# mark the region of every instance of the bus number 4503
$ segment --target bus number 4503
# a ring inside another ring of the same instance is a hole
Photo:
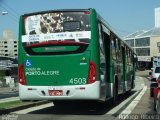
[[[87,80],[86,82],[86,78],[71,78],[69,82],[71,84],[86,84]]]

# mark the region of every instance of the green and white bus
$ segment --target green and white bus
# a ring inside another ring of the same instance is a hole
[[[134,52],[111,28],[94,9],[66,9],[64,10],[55,10],[47,11],[25,14],[20,17],[19,28],[19,46],[18,50],[19,84],[19,95],[21,100],[51,100],[55,101],[62,100],[93,100],[104,101],[110,98],[116,98],[120,94],[127,92],[134,88],[135,72]]]

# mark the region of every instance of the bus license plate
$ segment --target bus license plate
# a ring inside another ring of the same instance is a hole
[[[49,90],[49,95],[52,96],[62,96],[63,95],[63,91],[61,90]]]

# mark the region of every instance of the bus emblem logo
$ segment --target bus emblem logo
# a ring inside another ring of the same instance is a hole
[[[32,65],[32,61],[30,60],[26,60],[25,66],[26,65],[28,67],[30,67]]]

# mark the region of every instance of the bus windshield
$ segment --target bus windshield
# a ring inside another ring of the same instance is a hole
[[[51,47],[51,44],[54,44],[55,47],[56,45],[52,42],[59,41],[63,41],[61,42],[61,46],[62,46],[64,42],[66,45],[66,41],[69,41],[72,45],[73,47],[73,42],[78,43],[90,44],[89,43],[91,35],[90,26],[90,12],[68,12],[64,11],[66,12],[56,12],[42,13],[30,15],[24,15],[23,18],[23,26],[24,28],[22,34],[22,43],[25,50],[34,46],[38,47],[38,43],[41,47],[45,44],[45,46],[47,46],[47,42]],[[68,42],[67,45],[69,45]]]

